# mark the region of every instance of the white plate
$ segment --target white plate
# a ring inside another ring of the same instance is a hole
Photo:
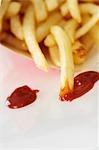
[[[22,57],[18,55],[8,51],[2,46],[0,46],[0,144],[1,150],[7,149],[16,149],[14,148],[21,149],[25,148],[27,149],[35,147],[40,148],[46,148],[51,147],[63,149],[62,148],[77,148],[75,149],[87,148],[85,149],[91,148],[95,150],[97,146],[97,107],[98,91],[97,93],[98,87],[98,82],[92,90],[83,96],[72,102],[63,102],[59,101],[58,97],[59,85],[59,71],[54,70],[50,69],[48,73],[44,73],[43,71],[39,70],[34,66],[33,62]],[[40,90],[37,101],[29,106],[19,109],[15,110],[10,109],[5,106],[5,100],[11,93],[14,89],[23,85],[27,85],[35,89],[35,88]],[[76,70],[80,71],[83,67],[83,70],[95,70],[98,66],[96,62],[97,56],[92,51],[92,58],[88,60],[86,64]]]

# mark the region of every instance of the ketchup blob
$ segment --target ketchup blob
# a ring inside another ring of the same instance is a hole
[[[36,100],[37,96],[36,93],[40,91],[38,90],[33,90],[29,88],[29,87],[25,85],[25,86],[20,87],[16,89],[15,90],[11,95],[12,96],[8,97],[6,103],[9,108],[15,109],[23,107],[28,105],[32,103]]]
[[[74,78],[74,88],[73,92],[63,95],[65,96],[63,96],[59,98],[63,101],[71,101],[83,95],[93,88],[93,87],[95,83],[95,82],[99,80],[99,73],[94,71],[89,71],[82,73],[78,75]]]

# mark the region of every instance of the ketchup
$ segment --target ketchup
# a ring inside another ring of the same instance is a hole
[[[32,103],[36,100],[37,96],[36,93],[40,91],[38,90],[33,90],[31,89],[27,86],[23,86],[18,88],[11,94],[11,96],[7,98],[7,103],[6,103],[9,108],[15,109],[23,107],[28,105]]]
[[[82,73],[78,75],[74,78],[74,88],[73,92],[63,95],[65,96],[63,96],[59,98],[63,101],[71,101],[83,95],[93,88],[93,87],[95,83],[95,82],[99,80],[99,73],[94,71],[89,71]]]

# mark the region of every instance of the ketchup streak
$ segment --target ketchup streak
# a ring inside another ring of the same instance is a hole
[[[74,88],[73,92],[63,95],[65,96],[60,97],[61,101],[71,101],[83,95],[93,88],[93,87],[95,83],[95,82],[99,80],[99,73],[94,71],[88,71],[83,73],[82,73],[76,76],[74,80]]]
[[[32,103],[36,100],[37,96],[36,93],[40,91],[38,90],[33,90],[31,89],[27,86],[23,86],[18,88],[11,94],[11,96],[7,98],[7,103],[6,103],[9,108],[15,109],[23,107],[28,105]]]

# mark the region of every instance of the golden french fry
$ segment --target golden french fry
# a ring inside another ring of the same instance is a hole
[[[94,14],[90,20],[80,28],[77,30],[76,35],[76,39],[80,38],[82,36],[88,32],[89,30],[90,32],[90,30],[99,20],[99,13],[95,14]]]
[[[3,19],[6,13],[8,7],[11,0],[3,0],[2,3],[2,4],[0,8],[0,33],[2,30],[2,25]]]
[[[38,23],[39,22],[46,20],[46,19],[48,16],[47,10],[45,4],[46,3],[42,0],[31,0],[34,6],[35,15]]]
[[[51,32],[53,35],[59,48],[60,55],[61,69],[61,85],[60,96],[62,96],[67,93],[72,91],[73,90],[74,82],[74,65],[72,51],[72,45],[70,40],[68,36],[68,34],[66,34],[62,28],[58,26],[54,26],[51,28]]]
[[[45,3],[47,7],[48,11],[52,11],[56,9],[59,5],[58,0],[45,0]]]
[[[81,12],[87,14],[85,13],[93,14],[91,15],[98,13],[99,11],[99,6],[95,4],[91,3],[83,3],[85,4],[80,4],[79,7]]]
[[[99,21],[89,32],[92,36],[95,44],[99,46]]]
[[[91,18],[90,14],[86,13],[88,14],[82,14],[82,25],[86,24],[90,19]]]
[[[2,0],[0,0],[0,5],[1,7]]]
[[[73,53],[74,63],[77,65],[79,65],[85,62],[88,50],[86,50],[85,46],[79,41],[75,41],[75,43],[73,45],[72,50],[73,48]]]
[[[35,21],[34,13],[33,8],[33,7],[31,4],[28,8],[24,17],[23,24],[23,29],[25,41],[29,50],[30,54],[31,52],[32,57],[34,60],[34,61],[38,67],[46,71],[48,67],[47,61],[46,61],[45,57],[41,51],[41,50],[37,41],[36,36]]]
[[[76,21],[80,23],[81,21],[81,16],[78,3],[78,0],[67,0],[68,9],[69,9],[71,15]]]
[[[95,41],[92,34],[91,35],[89,31],[88,33],[81,37],[80,39],[81,43],[85,46],[86,50],[90,51],[90,50],[93,46],[95,43]]]
[[[13,16],[18,14],[21,9],[21,3],[17,2],[11,2],[8,7],[5,17],[6,18],[8,19],[9,18]]]
[[[75,39],[75,36],[76,30],[79,25],[76,20],[72,19],[68,20],[67,22],[63,20],[59,22],[61,23],[57,24],[62,27],[63,29],[64,27],[64,29],[68,35],[72,43],[74,43]],[[54,39],[53,35],[50,34],[45,38],[44,43],[45,45],[49,47],[52,47],[56,45],[55,39]]]
[[[0,42],[6,44],[7,46],[11,46],[10,47],[20,51],[20,50],[23,51],[27,51],[28,50],[26,45],[24,41],[18,39],[8,33],[4,32],[0,34]]]
[[[64,27],[64,29],[67,33],[72,43],[74,43],[75,39],[75,37],[76,29],[77,29],[79,25],[77,21],[73,19],[70,19],[70,21],[69,19]]]
[[[57,46],[58,45],[51,47],[49,47],[49,54],[52,61],[55,66],[60,67],[60,59],[59,50]]]
[[[55,47],[56,46],[56,42],[52,34],[50,34],[45,38],[44,42],[45,46],[49,47],[52,48],[50,47]]]
[[[56,45],[56,43],[52,34],[48,34],[44,41],[44,44],[48,47],[52,47]],[[62,19],[62,21],[61,19],[59,23],[58,21],[58,25],[62,27],[64,27],[66,25],[67,21],[64,19]]]
[[[60,11],[63,16],[66,16],[69,12],[67,1],[60,6]]]
[[[16,15],[10,18],[10,25],[11,31],[18,39],[23,40],[24,38],[22,25],[20,19],[18,15]]]
[[[78,40],[76,41],[75,42],[72,47],[73,56],[74,62],[75,65],[79,65],[85,62],[88,50],[87,48],[89,48],[89,47],[83,44],[79,41]],[[59,51],[58,47],[56,46],[58,45],[53,45],[55,46],[49,47],[49,50],[50,56],[53,62],[56,66],[60,66]],[[89,45],[90,43],[90,48],[92,46],[90,42]],[[86,41],[86,38],[85,39]]]
[[[55,12],[53,12],[46,21],[42,23],[37,27],[36,31],[37,41],[40,42],[48,35],[46,34],[49,34],[51,26],[57,24],[62,18],[61,14],[57,11]]]

